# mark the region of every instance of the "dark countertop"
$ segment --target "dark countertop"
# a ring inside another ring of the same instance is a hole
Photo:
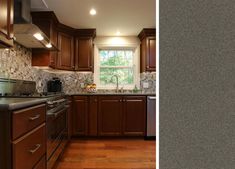
[[[45,98],[0,98],[0,111],[2,110],[6,111],[4,110],[13,110],[27,107],[43,103],[44,103],[48,100]]]

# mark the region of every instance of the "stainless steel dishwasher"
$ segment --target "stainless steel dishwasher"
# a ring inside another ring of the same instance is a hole
[[[148,139],[155,138],[156,136],[156,97],[154,96],[148,96],[147,99],[147,131],[146,138]]]

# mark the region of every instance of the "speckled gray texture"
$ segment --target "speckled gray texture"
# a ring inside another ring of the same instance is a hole
[[[160,0],[160,169],[235,169],[235,1],[227,0],[214,0],[210,1],[206,0],[183,0],[179,1],[169,0]]]

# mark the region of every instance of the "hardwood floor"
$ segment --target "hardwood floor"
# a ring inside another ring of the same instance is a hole
[[[65,152],[57,166],[56,169],[155,169],[156,161],[155,162],[156,156],[156,146],[155,141],[147,141],[139,139],[117,140],[116,139],[102,140],[72,140],[65,151]]]

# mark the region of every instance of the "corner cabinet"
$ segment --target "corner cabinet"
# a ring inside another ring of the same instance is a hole
[[[155,34],[156,36],[156,30],[154,29],[148,29],[146,28],[142,30],[138,36],[141,42],[140,49],[141,50],[140,55],[140,72],[152,71],[156,71],[156,39]]]
[[[32,66],[49,66],[55,69],[68,70],[75,71],[73,70],[80,71],[93,71],[94,60],[93,57],[93,41],[96,35],[96,29],[75,29],[59,22],[54,12],[48,11],[42,11],[38,12],[32,12],[32,17],[33,23],[39,27],[50,39],[51,43],[56,47],[57,47],[59,51],[52,51],[39,49],[33,49],[32,56]]]
[[[32,22],[40,28],[50,40],[50,41],[53,45],[53,46],[57,47],[57,43],[58,39],[57,31],[56,26],[57,28],[58,21],[53,12],[44,11],[42,12],[31,12],[32,18]],[[48,66],[54,68],[56,67],[57,51],[46,50],[38,49],[32,49],[32,66]]]
[[[56,68],[58,69],[69,70],[73,70],[75,69],[74,56],[74,40],[73,36],[66,33],[60,32],[58,32],[58,48],[59,50],[57,60]]]
[[[13,7],[14,5],[14,1],[12,0],[1,0],[0,3],[0,48],[13,47],[13,19],[14,11]]]

